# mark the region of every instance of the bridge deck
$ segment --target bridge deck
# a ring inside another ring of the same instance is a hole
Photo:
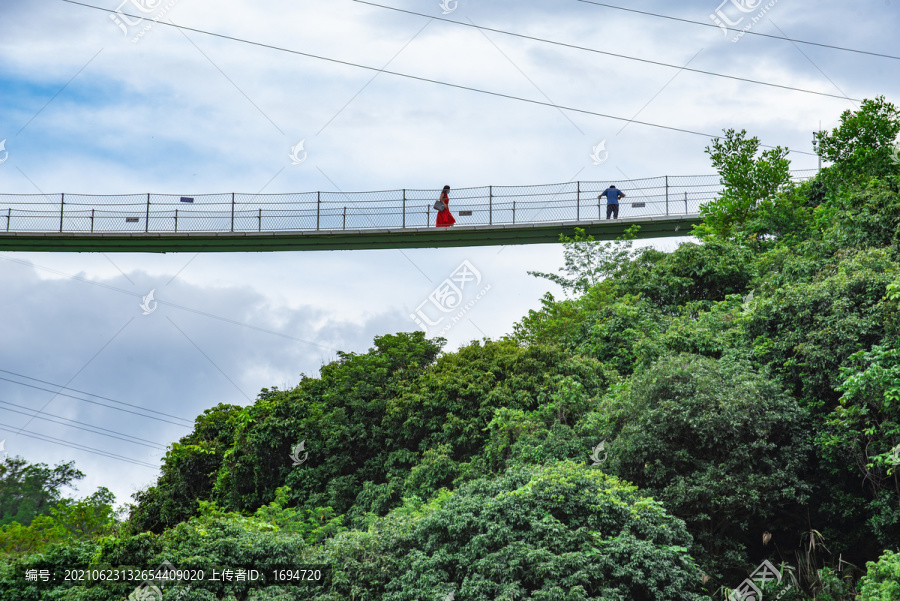
[[[641,217],[632,219],[552,222],[509,225],[456,226],[449,228],[407,228],[270,232],[242,232],[116,233],[0,232],[0,251],[78,252],[229,252],[380,249],[512,245],[550,243],[558,242],[561,233],[572,236],[577,226],[600,240],[614,240],[633,224],[641,225],[637,238],[642,239],[690,235],[691,225],[701,223],[697,213],[667,217]]]

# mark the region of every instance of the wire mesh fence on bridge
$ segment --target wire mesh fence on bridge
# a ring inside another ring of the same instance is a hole
[[[183,196],[164,194],[99,195],[61,194],[0,194],[0,232],[69,233],[200,233],[396,229],[434,227],[436,217],[434,206],[441,189],[403,189],[371,192],[316,192],[269,194],[224,193]],[[524,186],[490,186],[450,190],[450,209],[458,225],[489,226],[591,221],[605,218],[606,199],[597,199],[610,182],[577,181],[567,183]],[[716,198],[722,188],[718,175],[700,176],[668,176],[616,182],[617,187],[628,196],[620,200],[619,219],[696,214],[701,205]],[[816,170],[793,172],[794,180],[808,179]]]

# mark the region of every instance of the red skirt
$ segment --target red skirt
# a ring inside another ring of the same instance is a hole
[[[437,212],[436,227],[447,227],[451,226],[455,224],[455,219],[451,213],[448,205],[444,211]]]

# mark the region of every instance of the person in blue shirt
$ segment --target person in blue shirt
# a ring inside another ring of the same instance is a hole
[[[598,200],[606,196],[607,202],[607,214],[606,219],[609,220],[612,214],[614,219],[618,219],[619,199],[625,197],[625,193],[617,189],[615,185],[610,185],[610,187],[603,192],[598,198]]]

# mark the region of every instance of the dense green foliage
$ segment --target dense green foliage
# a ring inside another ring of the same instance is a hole
[[[864,100],[857,111],[845,111],[841,116],[841,124],[831,132],[822,132],[817,135],[820,157],[833,163],[829,176],[835,181],[855,185],[873,178],[878,178],[897,173],[897,165],[892,160],[893,145],[900,131],[900,111],[881,96],[873,100]]]
[[[85,477],[83,473],[74,468],[74,462],[63,463],[52,468],[44,464],[28,464],[26,460],[19,457],[7,457],[0,464],[0,527],[15,522],[28,525],[36,516],[49,515],[51,507],[62,499],[61,488]]]
[[[700,575],[686,551],[690,538],[682,522],[667,515],[658,502],[638,496],[636,487],[628,486],[598,470],[585,469],[583,464],[563,462],[535,468],[511,468],[498,477],[479,479],[461,486],[457,493],[441,495],[405,530],[394,527],[390,553],[395,557],[392,577],[386,580],[383,596],[374,595],[372,585],[361,590],[357,585],[363,574],[346,574],[346,582],[354,584],[330,598],[382,599],[386,601],[441,599],[451,593],[473,601],[526,598],[538,600],[612,600],[622,598],[670,600],[699,600]],[[348,540],[334,540],[334,549],[340,549]],[[378,571],[371,574],[377,582]]]
[[[607,397],[592,423],[600,425],[610,448],[608,469],[650,493],[670,511],[687,522],[694,537],[696,557],[705,558],[705,565],[740,565],[750,525],[774,527],[780,520],[777,510],[807,502],[810,486],[802,479],[811,446],[806,435],[805,415],[795,400],[783,393],[775,383],[754,373],[749,363],[725,358],[718,360],[691,354],[667,355]]]
[[[859,601],[894,601],[900,598],[900,554],[887,551],[877,562],[867,562],[867,574],[861,579],[860,586],[861,595]]]
[[[112,532],[117,526],[113,509],[114,495],[107,489],[101,487],[97,492],[81,500],[65,499],[52,508],[49,516],[42,515],[34,518],[27,526],[14,522],[0,528],[0,547],[7,555],[23,555],[43,549],[49,544],[77,540],[90,540]]]
[[[754,233],[778,203],[780,194],[790,183],[789,162],[786,157],[788,150],[780,147],[759,152],[759,139],[746,137],[747,131],[726,130],[724,139],[715,138],[711,147],[707,147],[706,152],[710,155],[713,166],[719,173],[725,189],[716,201],[700,206],[700,212],[704,223],[695,232],[699,237],[714,235],[721,238],[730,238],[749,231]]]
[[[72,585],[24,583],[25,569],[130,565],[151,568],[167,560],[180,569],[244,568],[270,571],[283,564],[327,566],[327,579],[304,590],[275,583],[200,583],[164,589],[165,599],[439,600],[637,601],[722,599],[766,559],[780,567],[785,578],[766,589],[766,599],[825,601],[899,601],[900,593],[900,168],[888,150],[900,128],[895,107],[879,98],[841,116],[841,126],[818,137],[821,156],[833,163],[808,182],[790,182],[785,149],[760,150],[759,140],[729,129],[707,149],[726,189],[705,207],[696,240],[669,252],[631,249],[629,240],[602,244],[581,233],[561,239],[567,256],[560,275],[534,273],[563,287],[565,300],[548,295],[502,340],[473,342],[451,353],[419,332],[380,336],[367,353],[347,353],[288,390],[265,389],[250,406],[219,404],[197,418],[193,432],[168,448],[158,482],[137,494],[128,521],[115,525],[104,492],[79,502],[54,500],[39,519],[9,524],[0,534],[0,599],[122,599],[136,584]]]

